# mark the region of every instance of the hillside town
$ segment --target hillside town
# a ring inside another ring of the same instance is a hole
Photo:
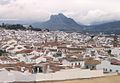
[[[43,31],[23,30],[11,30],[0,28],[0,82],[4,80],[4,81],[8,82],[15,81],[26,81],[36,81],[35,79],[39,78],[42,79],[37,81],[48,80],[53,80],[53,79],[50,78],[49,77],[52,74],[60,72],[66,76],[71,75],[70,77],[71,78],[67,77],[60,78],[59,75],[54,80],[59,80],[69,79],[80,78],[86,78],[91,73],[91,76],[94,71],[94,74],[92,77],[102,76],[109,74],[113,74],[114,73],[119,74],[120,72],[120,35],[110,34],[111,35],[101,34],[103,33],[94,35],[87,33],[85,34],[74,32],[52,31]],[[79,77],[79,75],[77,75],[77,72],[81,72],[80,74],[84,76],[85,77]],[[48,76],[47,78],[41,78],[42,75]],[[22,77],[24,76],[23,74],[27,75],[23,80]],[[7,79],[7,76],[8,78],[10,74],[12,78]],[[95,72],[101,74],[96,76]],[[72,74],[70,72],[75,74],[76,72],[76,77]],[[20,77],[18,78],[20,79],[16,79],[13,77]],[[31,75],[31,76],[27,78],[28,75]],[[32,77],[33,74],[34,76],[34,77]],[[38,76],[35,77],[37,74]],[[70,74],[67,75],[68,74],[66,72]],[[20,78],[21,77],[22,80]]]

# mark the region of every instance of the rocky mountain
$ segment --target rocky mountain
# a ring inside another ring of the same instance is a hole
[[[61,13],[57,14],[59,15],[51,15],[50,19],[48,21],[40,23],[41,22],[31,24],[34,26],[32,27],[42,28],[46,28],[51,30],[55,30],[68,31],[73,31],[84,32],[95,33],[99,33],[101,32],[110,34],[112,33],[116,34],[120,34],[120,21],[109,22],[100,24],[99,23],[96,25],[92,25],[88,26],[80,24],[79,24],[76,22],[71,18],[66,17],[66,16]]]
[[[86,25],[79,24],[76,22],[71,18],[66,17],[66,16],[61,13],[57,14],[59,15],[51,15],[49,20],[45,22],[28,21],[14,20],[0,20],[0,24],[1,23],[5,22],[3,23],[14,24],[30,24],[35,28],[39,28],[43,29],[46,28],[44,29],[54,30],[69,31],[85,32],[94,33],[99,33],[101,32],[109,34],[113,33],[114,34],[120,34],[120,21],[106,22],[105,24],[105,22],[101,24],[99,23],[95,25],[86,26]]]
[[[33,27],[42,28],[46,28],[52,30],[56,30],[69,31],[78,31],[79,30],[80,31],[83,27],[83,25],[81,25],[76,22],[71,18],[69,18],[65,16],[61,13],[57,14],[59,15],[51,15],[50,19],[48,21],[40,23],[35,23],[34,22]]]

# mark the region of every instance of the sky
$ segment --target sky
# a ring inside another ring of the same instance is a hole
[[[8,19],[17,20],[30,20],[41,21],[45,21],[49,19],[50,15],[55,14],[62,13],[67,16],[71,18],[72,18],[79,23],[85,24],[89,25],[90,24],[102,22],[112,21],[116,20],[120,20],[120,0],[0,0],[0,19]]]

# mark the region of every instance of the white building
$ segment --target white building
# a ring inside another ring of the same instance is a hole
[[[63,67],[64,66],[69,66],[73,68],[77,67],[82,68],[84,67],[84,63],[83,59],[73,58],[66,58],[62,60]]]
[[[102,63],[98,65],[97,64],[96,69],[99,70],[103,69],[103,71],[108,73],[113,72],[119,72],[120,74],[120,65],[114,65],[110,63],[112,62],[105,60],[101,62]]]

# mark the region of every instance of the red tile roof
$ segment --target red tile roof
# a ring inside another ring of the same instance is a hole
[[[116,59],[112,59],[111,62],[111,64],[116,65],[120,65],[120,61]]]
[[[42,56],[35,56],[30,59],[36,59]]]
[[[34,51],[30,49],[25,49],[27,50],[22,50],[15,53],[30,53]]]

